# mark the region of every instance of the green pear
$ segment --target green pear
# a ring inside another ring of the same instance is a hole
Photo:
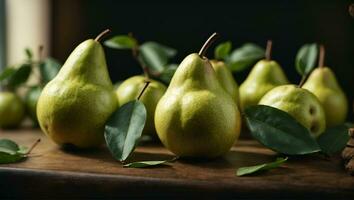
[[[267,92],[276,87],[280,85],[288,84],[289,82],[280,66],[276,61],[270,60],[261,60],[255,65],[244,82],[240,86],[240,101],[241,109],[243,110],[248,107],[253,105],[257,105],[260,100]]]
[[[105,123],[110,116],[118,107],[118,103],[113,86],[108,73],[106,63],[104,52],[99,40],[102,35],[101,33],[95,40],[91,39],[82,42],[70,55],[56,77],[47,84],[40,95],[37,106],[37,116],[41,129],[55,142],[60,145],[73,145],[80,148],[85,148],[100,146],[104,140],[103,136]]]
[[[154,122],[154,117],[156,106],[158,102],[165,92],[166,90],[166,86],[158,81],[150,79],[148,79],[150,83],[139,100],[145,105],[147,112],[147,117],[145,126],[143,132],[144,134],[148,134],[152,136],[156,136],[156,132]],[[116,91],[116,96],[117,94],[119,104],[122,105],[137,98],[141,92],[145,85],[146,78],[143,76],[133,76],[120,84]]]
[[[226,91],[226,92],[230,94],[237,103],[239,102],[239,92],[238,85],[234,79],[232,74],[231,72],[223,61],[211,60],[210,62],[212,66],[221,85]]]
[[[345,94],[342,90],[337,81],[335,75],[331,69],[327,67],[318,67],[311,73],[307,80],[302,87],[303,88],[307,89],[317,96],[322,105],[323,106],[326,118],[326,123],[327,127],[332,127],[344,123],[347,115],[348,109],[348,102]]]
[[[22,101],[15,93],[11,92],[0,92],[0,128],[14,128],[20,125],[25,116],[25,107]]]
[[[25,103],[27,112],[29,116],[33,122],[36,127],[38,124],[37,116],[36,112],[37,108],[37,103],[42,90],[43,89],[39,86],[31,88],[27,91],[25,98]]]
[[[195,157],[210,158],[220,156],[228,152],[231,147],[240,134],[241,118],[236,102],[222,87],[208,59],[204,57],[204,53],[211,39],[209,39],[203,47],[199,54],[194,53],[187,56],[181,63],[177,69],[165,93],[157,105],[155,113],[155,126],[159,137],[164,146],[177,155],[183,157]]]
[[[309,91],[305,89],[299,87],[295,85],[283,85],[274,88],[264,95],[258,104],[274,107],[288,113],[293,117],[306,128],[308,129],[313,137],[317,137],[324,132],[326,127],[325,114],[321,104],[317,97]]]

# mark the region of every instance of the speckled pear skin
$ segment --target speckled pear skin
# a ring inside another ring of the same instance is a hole
[[[324,132],[326,127],[325,114],[321,104],[317,97],[309,91],[305,89],[297,87],[296,85],[283,85],[275,88],[271,90],[266,94],[263,97],[258,104],[271,106],[277,108],[286,112],[292,116],[300,123],[309,130],[313,137],[317,137]]]
[[[155,128],[154,119],[155,110],[158,102],[165,92],[167,88],[166,86],[158,81],[151,79],[149,79],[150,84],[148,86],[141,97],[140,96],[140,101],[145,105],[147,112],[147,117],[145,126],[142,134],[147,134],[152,136],[157,137]],[[145,81],[146,79],[145,77],[140,75],[141,76],[135,76],[131,77],[126,80],[117,88],[116,93],[120,106],[124,105],[124,104],[137,98],[142,90],[146,83]]]
[[[331,69],[327,67],[319,67],[314,70],[310,75],[305,83],[302,88],[307,89],[317,96],[323,107],[325,112],[326,119],[326,123],[327,127],[332,127],[344,123],[346,119],[348,111],[348,101],[346,96],[336,79],[335,75]]]
[[[155,113],[155,126],[159,137],[162,143],[171,151],[175,154],[182,157],[193,157],[210,158],[220,156],[228,152],[231,147],[239,136],[241,127],[240,114],[234,99],[222,88],[210,63],[207,58],[202,58],[197,54],[191,54],[182,61],[174,75],[166,92],[157,105]]]
[[[231,72],[223,61],[211,60],[210,62],[222,87],[224,88],[226,92],[230,94],[238,105],[239,105],[239,88],[237,83],[233,77],[232,73]]]
[[[278,63],[276,61],[268,60],[261,60],[255,65],[244,82],[240,86],[239,93],[240,91],[240,101],[241,111],[248,107],[253,105],[257,105],[261,98],[269,91],[277,86],[287,84],[290,82],[287,79],[285,74]]]
[[[113,112],[117,109],[118,105],[117,99],[108,73],[103,49],[99,42],[90,39],[81,43],[71,54],[55,78],[46,85],[39,98],[37,106],[37,115],[41,129],[45,132],[46,135],[59,145],[70,144],[80,148],[84,148],[95,147],[101,145],[103,141],[104,126],[107,120]]]

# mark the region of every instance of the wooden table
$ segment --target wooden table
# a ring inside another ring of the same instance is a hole
[[[155,168],[141,169],[123,168],[121,164],[113,159],[107,149],[103,147],[95,151],[68,152],[61,149],[47,138],[38,130],[26,130],[6,131],[0,130],[0,138],[7,138],[12,139],[22,145],[30,146],[38,137],[42,139],[41,143],[35,148],[30,158],[22,162],[0,165],[0,199],[17,197],[26,199],[57,198],[70,197],[74,199],[83,198],[145,197],[163,197],[172,196],[178,198],[189,196],[194,196],[198,198],[229,197],[252,198],[289,198],[310,197],[354,199],[354,178],[345,173],[343,166],[339,157],[327,159],[316,156],[290,159],[284,166],[267,172],[251,176],[239,177],[235,176],[236,168],[253,165],[274,160],[275,154],[254,141],[248,140],[239,141],[225,157],[219,159],[206,161],[193,161],[179,160],[167,166]],[[144,160],[172,158],[172,154],[160,145],[154,144],[144,144],[136,149],[131,160]]]

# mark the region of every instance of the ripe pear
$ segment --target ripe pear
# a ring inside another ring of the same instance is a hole
[[[258,104],[271,106],[284,111],[291,115],[293,117],[306,128],[308,129],[313,137],[317,137],[324,132],[326,127],[325,114],[321,104],[317,97],[309,91],[305,89],[299,87],[295,85],[283,85],[275,88],[271,90],[266,94],[262,98]]]
[[[253,68],[244,82],[240,86],[240,101],[241,109],[243,110],[248,107],[253,105],[257,105],[260,100],[267,92],[276,87],[281,85],[288,84],[289,82],[286,77],[286,76],[280,66],[276,61],[264,59],[258,62]]]
[[[86,148],[99,146],[103,141],[104,126],[107,120],[110,116],[118,107],[118,102],[108,72],[104,52],[99,40],[103,34],[100,34],[95,40],[89,39],[81,43],[70,55],[56,77],[47,84],[40,95],[37,106],[37,115],[41,129],[55,142],[60,145],[73,145],[79,148]]]
[[[335,75],[331,69],[327,67],[318,67],[311,73],[307,80],[304,84],[302,88],[307,89],[317,96],[323,107],[325,112],[326,119],[326,123],[327,127],[332,127],[344,123],[347,115],[348,109],[348,102],[345,94],[338,83],[336,79]]]
[[[11,92],[0,92],[0,128],[14,128],[20,125],[25,116],[25,107],[22,101],[15,93]]]
[[[158,102],[165,92],[166,90],[166,86],[158,81],[150,79],[148,79],[150,83],[139,100],[145,105],[147,112],[147,117],[145,126],[143,132],[144,134],[148,134],[152,136],[156,136],[156,132],[154,122],[154,117],[156,106]],[[146,78],[143,76],[134,76],[129,78],[120,84],[116,91],[116,96],[117,94],[119,104],[122,105],[137,98],[140,93],[145,85]]]
[[[239,102],[239,92],[238,85],[233,77],[232,73],[231,72],[223,61],[213,60],[210,61],[210,62],[222,87],[226,90],[226,92],[230,94],[237,103]]]
[[[211,39],[209,39],[203,47],[199,54],[195,53],[188,55],[181,63],[177,69],[165,93],[157,105],[155,113],[155,126],[159,137],[164,146],[177,155],[183,157],[195,157],[210,158],[220,156],[228,152],[231,147],[240,134],[241,120],[241,116],[235,101],[222,87],[208,59],[204,57],[204,53]]]

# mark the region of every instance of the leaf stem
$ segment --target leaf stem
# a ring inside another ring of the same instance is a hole
[[[319,50],[320,50],[319,55],[319,61],[318,66],[319,68],[323,68],[324,66],[325,51],[324,45],[320,45]]]
[[[32,144],[32,145],[27,152],[26,155],[30,154],[31,152],[37,145],[41,140],[40,138],[36,140],[35,143]]]
[[[203,58],[205,55],[206,50],[209,48],[212,43],[216,40],[219,35],[218,33],[214,32],[208,39],[204,44],[200,50],[198,54],[199,54],[199,56]]]
[[[150,83],[150,81],[149,80],[145,80],[145,84],[137,99],[137,100],[141,100],[140,99],[146,89]]]
[[[272,40],[268,40],[267,43],[265,54],[266,61],[267,59],[268,61],[271,59],[272,47]]]
[[[98,35],[94,40],[98,42],[106,35],[112,31],[109,29],[107,29],[105,30]]]
[[[139,57],[140,52],[139,51],[139,43],[137,42],[137,43],[132,49],[132,54],[134,58],[138,63],[142,69],[145,77],[146,79],[150,79],[149,73],[149,69],[142,61]],[[133,38],[137,41],[135,38],[134,38],[132,33],[129,33],[128,35]]]

